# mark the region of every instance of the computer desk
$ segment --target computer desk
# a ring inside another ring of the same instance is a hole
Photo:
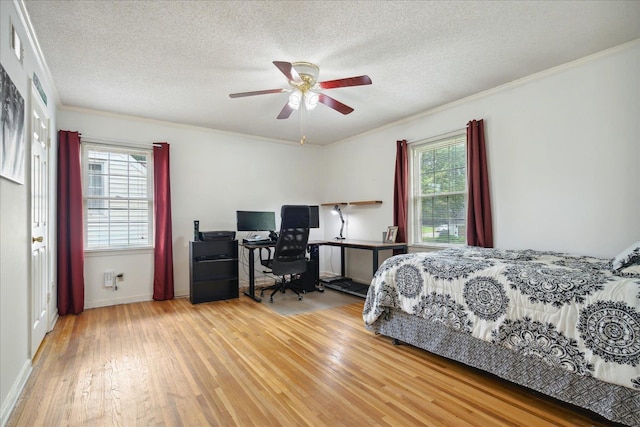
[[[346,267],[345,258],[345,251],[347,248],[368,250],[372,251],[373,256],[372,267],[372,275],[378,270],[379,256],[379,251],[384,250],[397,250],[407,253],[407,243],[390,243],[360,240],[349,240],[345,239],[341,240],[335,240],[313,240],[308,242],[308,246],[323,246],[321,245],[341,247],[341,276],[345,276]],[[266,247],[275,247],[275,242],[268,244],[257,244],[244,242],[240,242],[239,245],[245,248],[249,251],[249,291],[243,293],[258,302],[261,302],[261,298],[255,295],[255,250]]]
[[[345,276],[346,263],[345,260],[345,248],[369,250],[373,252],[372,270],[372,274],[375,274],[378,268],[379,258],[379,251],[384,250],[398,250],[407,253],[407,243],[392,243],[358,240],[337,239],[325,241],[321,244],[323,245],[341,247],[341,276]]]
[[[267,244],[263,243],[258,244],[246,242],[239,242],[239,245],[245,248],[249,251],[248,255],[249,269],[249,291],[243,294],[247,296],[258,302],[261,302],[261,298],[255,295],[255,250],[262,248],[271,248],[275,247],[275,242],[271,242]],[[315,245],[320,245],[325,243],[325,241],[317,241],[313,240],[308,242],[307,245],[309,247]]]

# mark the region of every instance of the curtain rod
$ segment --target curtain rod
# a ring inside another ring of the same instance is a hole
[[[82,139],[92,143],[105,144],[120,146],[125,147],[140,148],[144,148],[148,149],[154,146],[158,147],[162,144],[156,143],[134,142],[130,141],[110,139],[98,137],[87,135],[80,133]]]

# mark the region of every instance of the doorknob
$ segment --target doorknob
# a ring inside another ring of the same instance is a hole
[[[43,242],[43,236],[39,236],[37,237],[32,237],[32,241],[33,243],[38,242]]]

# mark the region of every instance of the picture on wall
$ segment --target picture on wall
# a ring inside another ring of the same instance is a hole
[[[17,89],[2,65],[0,65],[0,98],[2,102],[2,108],[0,114],[0,122],[2,127],[2,131],[0,137],[0,176],[16,182],[24,185],[25,155],[26,149],[25,145],[24,124],[25,115],[24,106],[24,99]]]

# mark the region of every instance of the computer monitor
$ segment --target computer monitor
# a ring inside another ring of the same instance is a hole
[[[311,206],[309,206],[310,210],[310,228],[319,228],[319,206],[315,205]]]
[[[273,231],[276,229],[275,220],[275,212],[251,211],[237,211],[237,231]]]

